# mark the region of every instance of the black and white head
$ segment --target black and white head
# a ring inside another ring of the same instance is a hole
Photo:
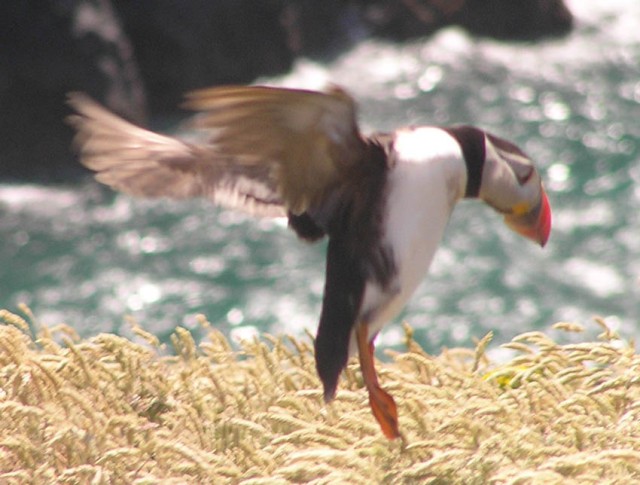
[[[551,212],[550,205],[539,174],[530,158],[515,144],[477,128],[469,126],[458,126],[445,129],[460,143],[467,167],[467,184],[465,196],[471,198],[478,197],[504,216],[505,223],[515,232],[544,246],[548,239],[551,228]]]

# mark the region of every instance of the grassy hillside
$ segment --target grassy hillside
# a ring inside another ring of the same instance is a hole
[[[315,372],[311,341],[269,337],[242,344],[242,350],[233,350],[224,337],[203,321],[210,333],[207,341],[197,346],[188,331],[178,328],[173,337],[174,352],[163,348],[154,337],[135,325],[136,342],[108,333],[81,341],[69,327],[40,328],[34,336],[24,318],[0,309],[0,483],[182,484],[391,483],[539,484],[628,483],[640,480],[640,356],[601,322],[604,332],[596,342],[559,345],[540,332],[523,334],[507,345],[518,352],[511,362],[496,366],[483,355],[487,338],[475,349],[446,351],[436,357],[428,355],[407,334],[408,350],[378,365],[382,385],[396,397],[404,440],[386,441],[372,417],[358,367],[352,362],[343,378],[335,402],[325,406]],[[575,325],[557,324],[555,330],[580,331]]]

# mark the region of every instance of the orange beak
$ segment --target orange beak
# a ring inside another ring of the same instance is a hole
[[[512,214],[506,215],[504,219],[506,225],[519,234],[538,243],[543,247],[548,240],[550,234],[552,222],[552,214],[548,198],[543,188],[541,188],[541,198],[539,204],[529,211],[523,214],[518,215]]]

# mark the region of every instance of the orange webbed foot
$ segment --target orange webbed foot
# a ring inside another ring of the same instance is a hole
[[[392,396],[382,389],[379,385],[376,372],[374,365],[374,347],[373,342],[368,342],[368,330],[366,324],[359,324],[356,330],[356,335],[358,347],[360,365],[365,384],[369,393],[369,400],[372,412],[379,424],[384,435],[389,439],[393,439],[401,437],[398,426],[398,417],[396,404]]]
[[[398,420],[397,407],[392,396],[385,391],[381,387],[377,386],[369,390],[369,400],[372,412],[379,424],[384,435],[389,439],[394,439],[400,437],[398,425]]]

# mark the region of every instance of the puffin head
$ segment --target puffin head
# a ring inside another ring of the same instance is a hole
[[[549,238],[552,216],[549,202],[538,172],[529,157],[515,144],[475,127],[469,126],[453,126],[445,130],[459,142],[467,168],[467,182],[464,198],[479,198],[504,216],[505,224],[519,234],[543,246]]]
[[[539,174],[529,157],[515,145],[494,135],[484,132],[485,154],[478,197],[504,216],[504,220],[507,226],[519,234],[543,246],[545,245],[550,235],[552,215],[550,205]]]

